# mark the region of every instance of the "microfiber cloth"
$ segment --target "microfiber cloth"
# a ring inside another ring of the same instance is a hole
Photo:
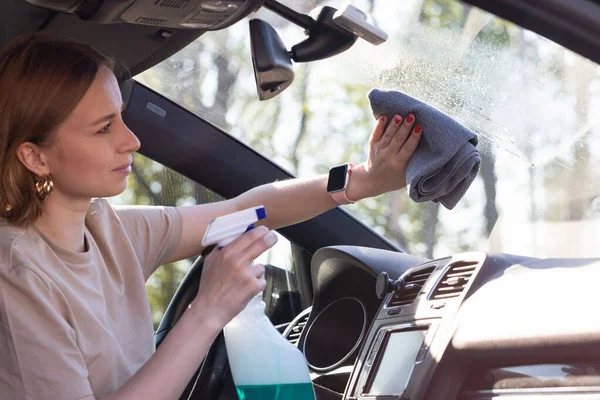
[[[448,209],[452,210],[464,195],[478,173],[481,160],[480,156],[476,149],[478,141],[477,135],[448,116],[432,107],[398,91],[386,91],[374,89],[369,92],[368,96],[373,113],[376,118],[385,114],[389,122],[395,114],[405,117],[411,112],[415,117],[417,123],[421,125],[423,132],[420,142],[414,154],[408,164],[406,172],[406,179],[410,198],[417,202],[433,201],[439,202]]]

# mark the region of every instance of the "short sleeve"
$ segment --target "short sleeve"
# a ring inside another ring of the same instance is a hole
[[[83,356],[78,347],[75,329],[67,322],[68,305],[57,289],[48,286],[36,272],[25,267],[14,267],[0,276],[0,361],[0,392],[3,399],[79,399],[93,394]]]
[[[144,276],[147,280],[153,272],[169,258],[176,249],[180,241],[183,227],[180,213],[175,207],[153,206],[115,206],[114,209],[122,223],[125,230],[134,248],[136,254],[144,270]]]

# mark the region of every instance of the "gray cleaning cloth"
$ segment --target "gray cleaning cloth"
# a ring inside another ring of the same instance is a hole
[[[480,156],[476,149],[478,141],[477,135],[440,111],[405,94],[395,91],[385,91],[374,89],[369,92],[368,96],[374,116],[377,118],[382,115],[388,116],[388,122],[397,113],[404,118],[410,113],[415,114],[416,122],[421,125],[423,132],[420,142],[413,156],[408,164],[406,174],[409,196],[416,202],[434,201],[439,202],[448,209],[453,209],[466,192],[478,173],[481,160]]]

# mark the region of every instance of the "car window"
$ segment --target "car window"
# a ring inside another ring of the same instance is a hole
[[[221,196],[165,166],[137,153],[133,157],[132,171],[127,188],[121,195],[109,199],[111,204],[180,206],[200,204],[224,200]],[[291,243],[278,233],[279,242],[255,262],[266,264],[266,278],[269,285],[263,294],[267,313],[275,324],[279,324],[291,321],[300,311],[300,296],[295,278],[296,272],[291,253]],[[146,287],[150,303],[154,326],[158,326],[171,299],[195,258],[185,260],[160,266],[147,282]]]
[[[434,203],[413,203],[403,191],[389,194],[344,207],[366,224],[412,254],[434,257],[470,250],[513,253],[543,257],[580,257],[600,255],[595,239],[600,231],[600,122],[596,111],[600,106],[600,67],[547,39],[457,0],[357,0],[349,2],[368,13],[376,24],[389,34],[388,42],[376,47],[360,40],[348,51],[332,58],[308,64],[295,64],[295,81],[286,91],[272,100],[261,102],[257,97],[250,53],[247,19],[226,30],[207,33],[169,59],[138,76],[138,80],[228,132],[299,177],[328,172],[329,166],[366,159],[366,143],[374,123],[365,94],[373,87],[399,90],[438,108],[477,133],[482,161],[479,175],[461,202],[452,212]],[[303,30],[266,10],[248,16],[265,19],[275,27],[288,49],[303,39]],[[342,8],[342,1],[287,1],[283,3],[298,11],[307,12],[316,5],[329,4]]]

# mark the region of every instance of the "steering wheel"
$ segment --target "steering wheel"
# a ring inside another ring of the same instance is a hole
[[[204,360],[185,389],[179,400],[217,400],[224,389],[227,379],[231,377],[223,333],[221,332],[211,346]],[[156,348],[158,347],[183,314],[198,292],[205,256],[211,252],[213,247],[208,247],[195,261],[183,280],[169,305],[157,330],[155,337]]]

